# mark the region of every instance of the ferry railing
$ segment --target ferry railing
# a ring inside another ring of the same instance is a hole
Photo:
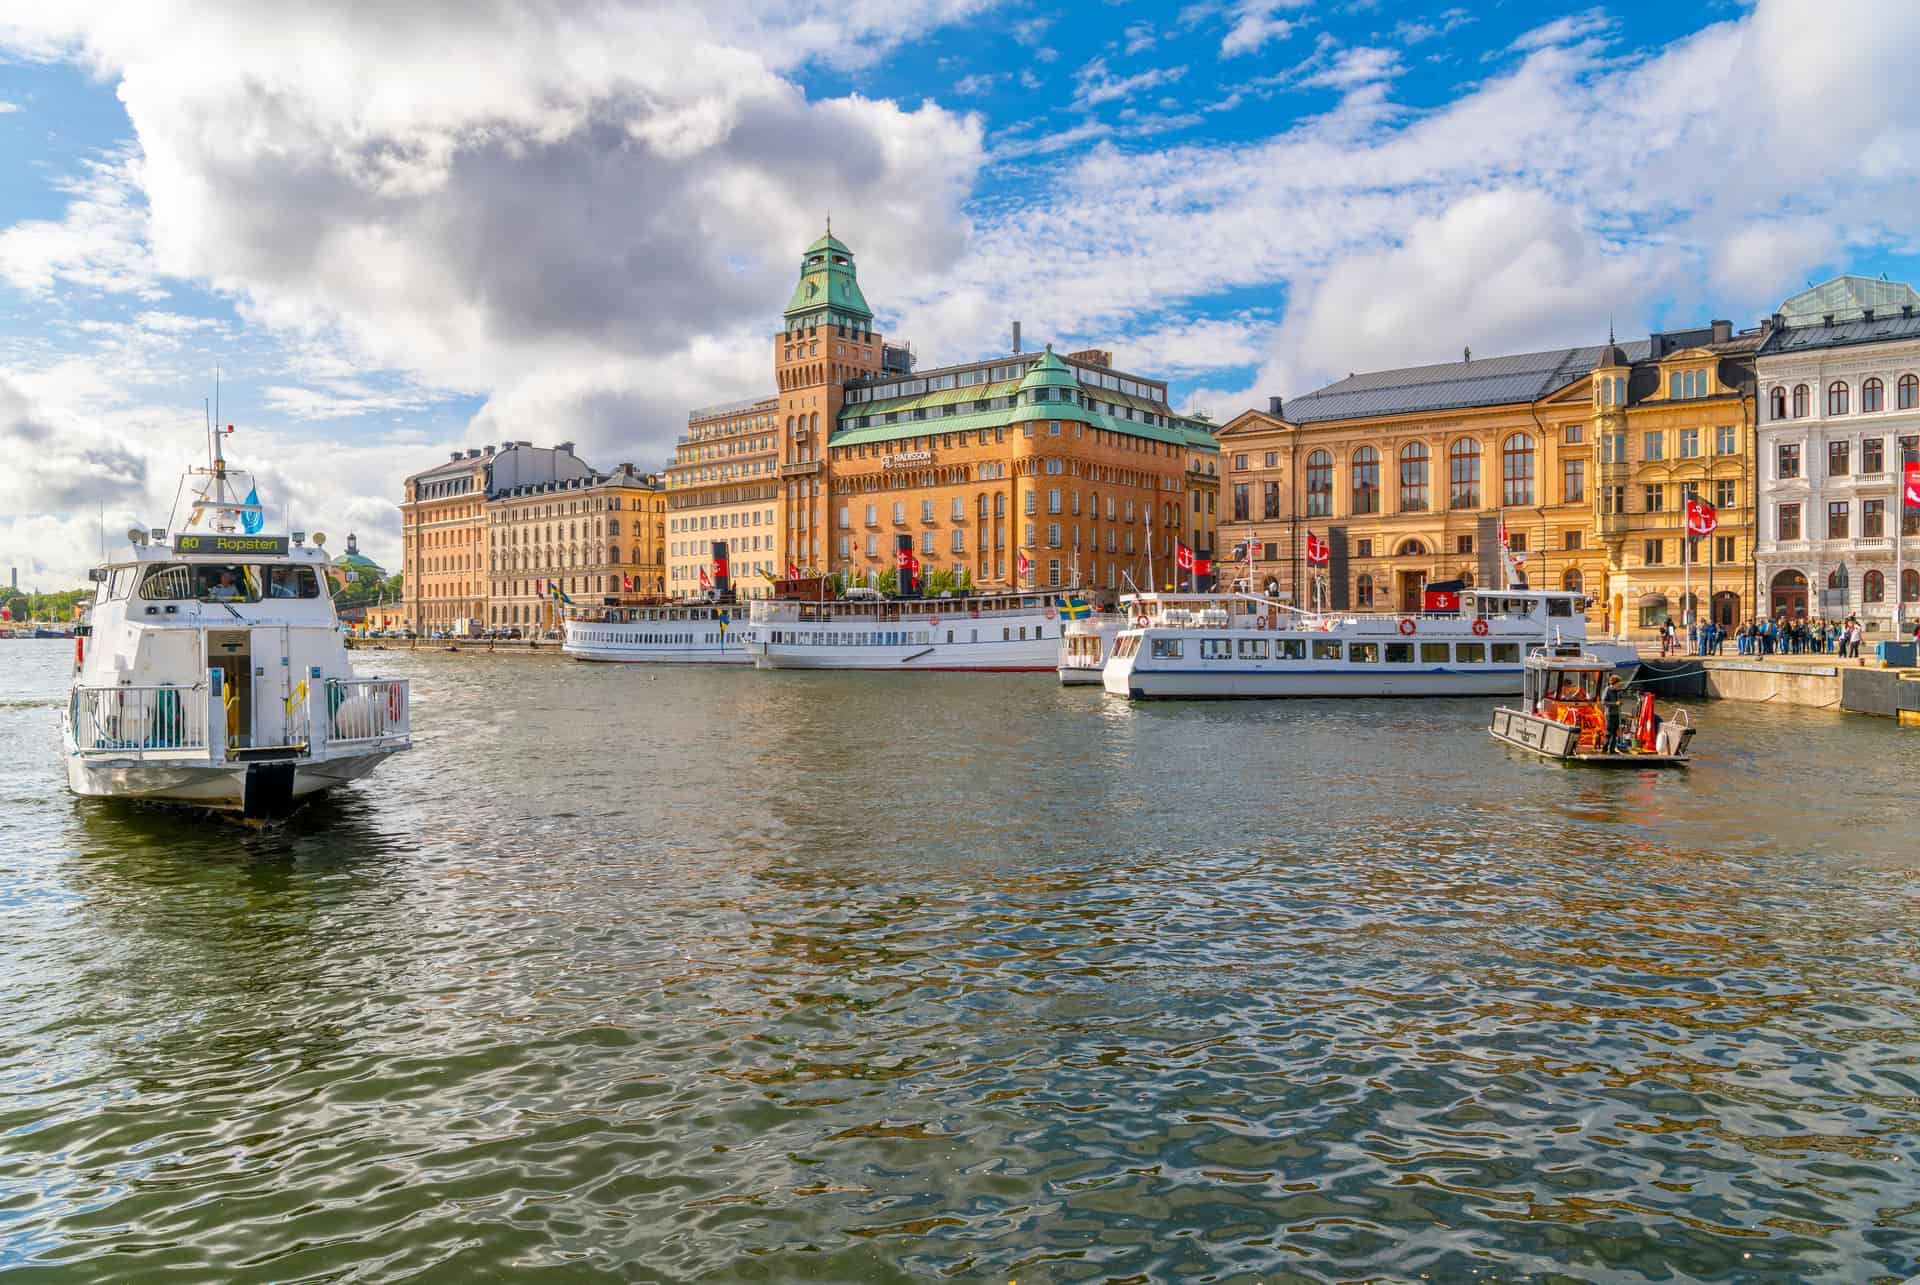
[[[73,689],[69,714],[77,749],[84,753],[106,752],[137,757],[152,753],[207,752],[208,703],[206,686],[155,685]]]
[[[409,681],[402,679],[332,679],[325,682],[326,746],[371,745],[410,739],[411,702]]]

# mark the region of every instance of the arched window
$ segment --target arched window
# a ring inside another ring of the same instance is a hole
[[[1530,434],[1522,432],[1509,436],[1503,445],[1503,503],[1507,505],[1533,505],[1534,485],[1535,443]]]
[[[1849,387],[1844,381],[1834,381],[1828,386],[1826,412],[1830,416],[1845,415],[1849,410]]]
[[[1399,453],[1400,469],[1399,512],[1425,512],[1429,507],[1429,449],[1424,443],[1416,441],[1405,445]]]
[[[611,518],[608,524],[608,534],[611,536],[618,536],[620,532],[619,518]]]
[[[621,578],[617,575],[610,575],[608,578],[608,593],[619,593],[621,590]]]
[[[1898,409],[1914,409],[1920,406],[1920,378],[1913,373],[1901,375],[1896,386],[1896,403]]]
[[[1376,514],[1379,510],[1379,456],[1377,450],[1369,446],[1363,446],[1356,451],[1352,460],[1352,514]]]
[[[1862,603],[1876,604],[1883,602],[1885,597],[1885,582],[1883,573],[1878,570],[1868,570],[1863,577]]]
[[[810,430],[817,433],[819,429],[819,416],[817,412],[811,415],[810,420]]]
[[[1842,562],[1830,573],[1827,584],[1829,589],[1843,591],[1848,588],[1849,578],[1846,566]]]
[[[1454,509],[1478,509],[1480,505],[1480,482],[1481,448],[1477,439],[1463,438],[1454,442],[1450,450],[1450,507]]]
[[[617,564],[622,562],[621,549],[618,544],[609,547],[608,558],[610,563]]]
[[[1316,450],[1309,455],[1306,467],[1307,491],[1307,512],[1309,516],[1325,516],[1331,514],[1331,497],[1333,486],[1333,467],[1330,453],[1323,450]]]
[[[1397,549],[1397,556],[1424,556],[1427,552],[1426,546],[1420,539],[1408,539]]]
[[[1581,572],[1577,569],[1569,569],[1562,576],[1562,586],[1565,591],[1577,593],[1583,591],[1583,578]]]
[[[1877,377],[1870,377],[1862,383],[1861,413],[1870,413],[1884,410],[1884,383]]]
[[[1793,405],[1792,414],[1793,418],[1804,418],[1810,413],[1810,390],[1807,384],[1798,384],[1793,391]]]
[[[1372,607],[1375,601],[1374,584],[1372,575],[1363,573],[1357,577],[1355,587],[1355,603],[1357,607]]]
[[[1901,599],[1903,603],[1920,602],[1920,571],[1908,569],[1903,572],[1902,578]]]
[[[1787,406],[1785,389],[1781,387],[1776,387],[1771,390],[1770,399],[1770,418],[1774,420],[1784,420],[1787,416]]]

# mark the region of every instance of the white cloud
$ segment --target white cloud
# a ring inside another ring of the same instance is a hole
[[[953,88],[955,93],[964,96],[978,96],[990,93],[1000,76],[993,73],[975,73],[964,77],[955,82]]]
[[[103,292],[157,298],[161,295],[147,248],[148,212],[140,199],[140,161],[125,154],[82,161],[82,173],[56,185],[69,198],[65,217],[59,220],[25,220],[0,230],[0,278],[21,291],[42,296],[50,295],[57,286],[70,285]]]
[[[0,114],[6,114],[21,111],[22,109],[18,104],[8,101],[0,100]]]
[[[1018,21],[1012,25],[1011,30],[1017,43],[1024,46],[1035,46],[1043,39],[1053,20],[1046,17],[1035,17]]]
[[[1398,52],[1389,49],[1373,47],[1358,47],[1339,50],[1322,68],[1305,76],[1297,82],[1300,86],[1345,90],[1368,84],[1392,79],[1402,71]]]
[[[1466,9],[1457,7],[1445,10],[1433,20],[1403,20],[1396,24],[1392,34],[1410,47],[1448,34],[1458,28],[1474,21],[1473,15]]]
[[[1153,24],[1145,21],[1128,25],[1123,32],[1126,41],[1124,50],[1127,55],[1133,55],[1151,48],[1155,45],[1156,39]]]
[[[1611,31],[1616,25],[1603,9],[1595,7],[1578,14],[1565,16],[1530,30],[1513,41],[1508,47],[1510,51],[1531,51],[1551,46],[1583,40]]]
[[[1106,102],[1129,99],[1135,94],[1179,81],[1188,69],[1184,65],[1167,68],[1154,68],[1129,76],[1117,77],[1110,72],[1104,59],[1096,57],[1075,73],[1076,87],[1073,106],[1085,110]]]
[[[1280,11],[1300,8],[1306,0],[1240,0],[1229,10],[1233,25],[1222,40],[1220,51],[1221,57],[1230,57],[1257,52],[1273,41],[1286,39],[1300,25],[1296,21],[1280,17]]]
[[[1041,88],[1043,83],[1042,79],[1030,68],[1023,68],[1020,73],[1020,81],[1023,87],[1029,91]]]

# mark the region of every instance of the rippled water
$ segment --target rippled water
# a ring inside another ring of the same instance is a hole
[[[1485,739],[1483,702],[1124,706],[1036,678],[675,672],[514,657],[362,654],[361,670],[413,677],[419,749],[275,830],[67,797],[57,759],[68,644],[0,643],[0,1274],[40,1280],[478,1278],[491,1272],[637,1280],[1283,1281],[1360,1279],[1895,1280],[1920,1272],[1920,859],[1914,837],[1920,738],[1883,720],[1726,704],[1700,708],[1702,760],[1686,776],[1566,771],[1511,756]]]

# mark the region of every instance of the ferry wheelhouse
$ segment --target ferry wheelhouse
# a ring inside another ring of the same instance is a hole
[[[69,786],[78,795],[178,802],[263,817],[281,816],[314,794],[365,776],[389,756],[411,748],[409,684],[404,680],[356,677],[348,659],[329,589],[323,535],[265,534],[262,508],[234,496],[255,494],[249,477],[225,467],[216,433],[211,468],[190,471],[174,509],[172,530],[130,530],[128,550],[90,573],[97,588],[83,633],[76,644],[75,674],[62,727]]]
[[[761,598],[752,602],[746,648],[761,669],[843,669],[909,671],[1052,672],[1058,668],[1064,628],[1063,603],[1073,602],[1068,593],[1027,591],[938,598],[887,597],[873,590],[856,588],[837,598]],[[1085,610],[1069,604],[1064,611]]]
[[[743,643],[744,608],[738,604],[665,602],[568,610],[563,623],[563,652],[578,660],[596,662],[749,665],[755,662]]]
[[[1534,648],[1574,655],[1588,653],[1615,667],[1638,664],[1630,647],[1587,644],[1584,599],[1579,593],[1515,589],[1462,592],[1457,609],[1394,616],[1311,612],[1256,594],[1142,594],[1133,600],[1134,620],[1118,637],[1102,677],[1107,693],[1134,698],[1223,698],[1465,696],[1510,694],[1521,691],[1524,657]]]

